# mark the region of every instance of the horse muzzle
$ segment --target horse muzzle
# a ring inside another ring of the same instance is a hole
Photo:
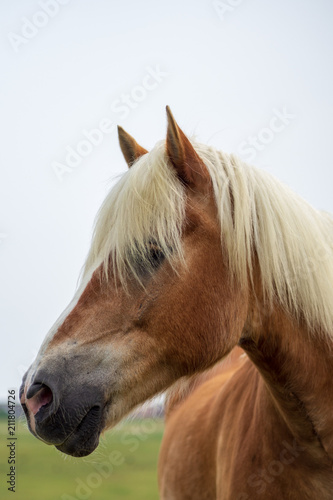
[[[82,384],[77,388],[70,382],[61,377],[56,379],[43,370],[38,370],[28,388],[24,378],[20,391],[20,400],[28,422],[29,430],[38,438],[48,444],[55,445],[57,449],[67,454],[77,457],[83,457],[93,452],[99,443],[99,437],[104,425],[105,404],[101,388],[92,385]]]

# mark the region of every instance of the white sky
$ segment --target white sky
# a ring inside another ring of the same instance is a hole
[[[165,105],[169,104],[178,122],[185,132],[226,151],[243,152],[243,158],[273,173],[318,208],[333,212],[332,185],[333,74],[332,69],[333,23],[333,3],[328,0],[278,0],[221,0],[219,16],[212,0],[170,0],[163,2],[148,0],[119,2],[103,0],[0,0],[1,107],[0,262],[0,329],[1,333],[0,366],[0,400],[5,400],[8,388],[19,386],[22,374],[30,364],[45,335],[73,295],[81,267],[88,250],[94,217],[115,176],[126,169],[114,131],[99,136],[103,138],[70,172],[63,173],[61,183],[54,170],[55,161],[64,164],[68,146],[75,150],[88,132],[100,125],[111,127],[111,122],[120,124],[148,149],[164,136],[166,127]],[[284,114],[283,120],[273,117]]]

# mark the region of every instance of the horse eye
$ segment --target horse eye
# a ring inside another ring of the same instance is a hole
[[[132,265],[135,270],[135,273],[143,277],[147,276],[153,271],[157,270],[165,258],[165,254],[159,245],[153,241],[149,241],[145,247],[143,252],[138,252]]]
[[[162,250],[158,245],[152,244],[149,249],[149,261],[152,266],[152,267],[156,268],[162,263],[165,258],[165,256]]]

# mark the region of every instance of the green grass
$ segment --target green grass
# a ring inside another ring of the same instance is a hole
[[[31,435],[22,420],[18,422],[16,429],[16,494],[7,490],[6,475],[9,471],[7,440],[7,421],[0,420],[0,499],[31,500],[115,500],[121,499],[146,500],[158,500],[157,477],[157,462],[159,449],[163,431],[163,421],[156,419],[126,421],[104,435],[98,448],[92,455],[79,459],[69,457],[59,452],[52,446],[48,446],[38,440]]]

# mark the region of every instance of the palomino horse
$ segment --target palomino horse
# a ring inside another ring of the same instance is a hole
[[[247,165],[236,158],[187,139],[167,107],[168,123],[167,138],[148,152],[137,144],[133,138],[119,128],[120,145],[130,168],[109,193],[98,215],[91,249],[86,262],[80,286],[72,302],[48,334],[33,364],[25,375],[21,390],[21,400],[32,434],[72,456],[86,456],[98,446],[100,432],[116,423],[135,406],[173,385],[164,441],[160,459],[160,490],[162,499],[207,499],[234,500],[257,499],[333,500],[333,385],[331,379],[333,363],[333,225],[330,217],[315,210],[268,174]],[[203,372],[224,358],[238,344],[246,353],[230,378],[223,371],[182,396],[181,387],[193,384],[193,376]]]

